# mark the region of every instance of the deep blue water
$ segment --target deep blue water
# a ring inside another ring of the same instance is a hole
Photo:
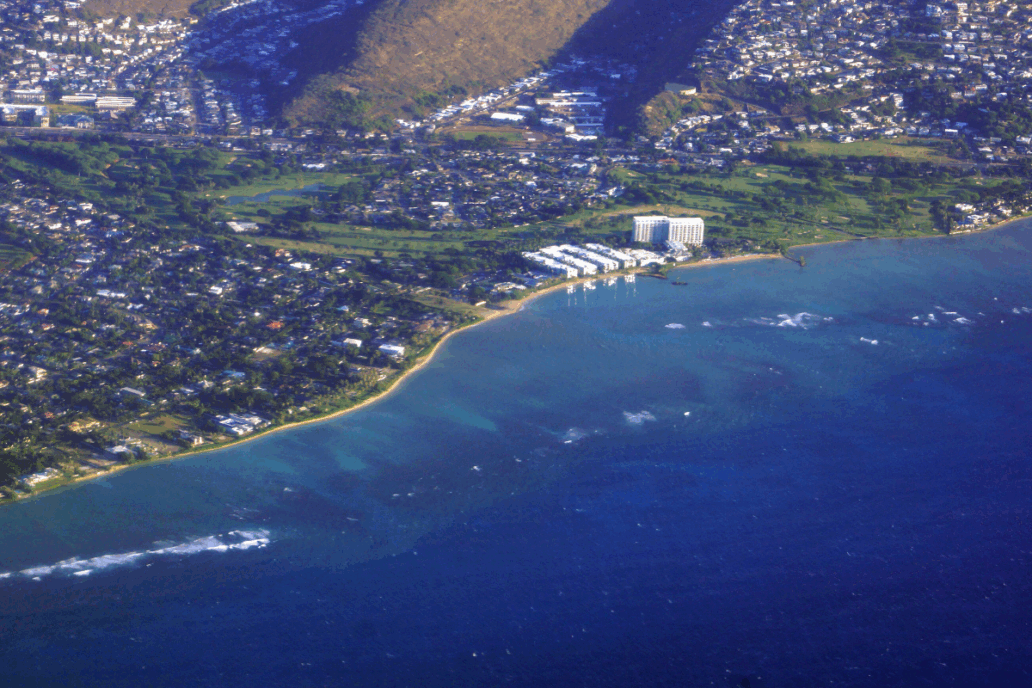
[[[1032,512],[1029,412],[1032,384],[1032,225],[1020,223],[998,232],[940,240],[860,242],[809,249],[806,269],[782,260],[688,269],[675,275],[686,287],[646,278],[542,297],[518,313],[450,339],[433,363],[380,403],[344,418],[264,438],[241,447],[135,470],[0,509],[0,619],[0,685],[22,686],[735,686],[746,677],[752,686],[1032,686]]]

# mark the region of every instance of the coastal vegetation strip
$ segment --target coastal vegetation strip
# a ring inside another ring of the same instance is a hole
[[[966,170],[886,156],[824,156],[787,144],[755,159],[711,167],[671,161],[648,151],[546,147],[535,154],[501,148],[470,149],[444,139],[410,150],[378,150],[376,137],[356,150],[339,151],[340,139],[308,143],[304,153],[206,145],[178,148],[87,135],[76,142],[0,139],[2,242],[19,251],[0,287],[0,335],[7,338],[0,378],[5,427],[0,458],[6,482],[48,467],[68,467],[68,475],[107,469],[110,449],[124,447],[119,463],[177,452],[199,439],[211,445],[222,429],[277,425],[351,406],[371,396],[443,334],[492,312],[470,304],[504,302],[528,274],[521,253],[556,243],[628,245],[631,216],[646,212],[705,216],[708,241],[700,257],[788,253],[796,245],[870,237],[929,236],[989,224],[1027,209],[1026,183],[1005,167]],[[218,419],[235,414],[259,418],[258,424],[221,425]],[[298,193],[292,197],[253,198],[249,191]],[[983,220],[969,225],[961,204]],[[229,196],[246,196],[241,203],[227,205]]]
[[[596,282],[596,276],[567,280],[553,280],[537,290],[523,294],[524,298],[492,304],[488,307],[449,302],[438,297],[424,297],[425,304],[459,311],[462,324],[435,339],[409,358],[397,369],[378,374],[361,392],[314,399],[301,411],[241,437],[204,433],[204,444],[183,448],[168,440],[179,431],[192,427],[192,419],[181,415],[152,415],[148,413],[119,427],[123,437],[130,437],[152,449],[163,444],[161,452],[125,452],[116,459],[92,457],[58,462],[15,490],[8,488],[0,491],[0,504],[41,495],[52,490],[158,462],[184,458],[233,447],[262,438],[270,434],[330,420],[366,407],[399,389],[400,383],[427,365],[442,345],[453,336],[479,324],[520,311],[529,302],[544,295],[585,282]],[[659,271],[650,271],[662,276],[671,268],[709,267],[753,260],[776,259],[782,256],[767,254],[750,254],[721,259],[708,259],[685,264],[668,264]],[[637,273],[651,274],[643,269],[625,269],[608,273],[609,278]],[[98,424],[88,421],[84,425]]]

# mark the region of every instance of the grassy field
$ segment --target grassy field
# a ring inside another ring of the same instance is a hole
[[[345,252],[354,255],[373,255],[377,250],[393,253],[405,252],[440,253],[448,249],[465,250],[464,233],[408,231],[410,230],[389,230],[377,228],[362,228],[344,225],[316,224],[315,226],[323,235],[325,243],[333,247],[334,252]],[[497,239],[498,231],[486,230],[476,233],[477,239]]]
[[[905,136],[895,139],[876,140],[841,143],[824,140],[816,140],[790,144],[790,147],[800,149],[812,155],[843,157],[882,157],[902,159],[912,162],[930,162],[941,164],[953,162],[943,151],[941,146],[922,139],[912,139]]]
[[[951,206],[958,192],[999,183],[992,179],[966,179],[937,183],[927,179],[897,182],[883,188],[873,184],[871,176],[843,173],[809,180],[800,170],[774,165],[745,165],[731,174],[684,175],[674,168],[657,172],[642,172],[619,167],[610,170],[610,178],[632,188],[645,189],[655,200],[584,208],[575,214],[527,226],[465,231],[450,229],[431,231],[405,230],[319,222],[309,223],[319,234],[318,239],[299,239],[271,236],[246,236],[247,240],[274,247],[355,257],[471,253],[487,243],[510,250],[529,250],[553,241],[585,241],[605,236],[627,237],[634,215],[650,213],[706,217],[710,238],[770,250],[801,244],[867,237],[913,236],[937,232],[931,213],[932,203],[938,199]],[[273,197],[268,203],[247,202],[227,207],[226,212],[239,219],[266,222],[259,209],[275,216],[305,199]],[[863,155],[889,145],[912,156],[929,155],[930,147],[896,143],[859,142],[867,146],[848,154]],[[317,175],[305,176],[304,182],[310,183]],[[267,190],[266,186],[254,185],[252,190]]]
[[[232,196],[251,197],[273,191],[288,191],[297,190],[315,184],[321,184],[334,190],[346,182],[355,178],[355,175],[327,172],[306,172],[295,175],[285,175],[274,178],[265,178],[242,185],[235,186],[230,189],[203,193],[207,197],[227,198]]]
[[[403,253],[436,254],[468,251],[467,241],[488,241],[513,238],[520,232],[514,229],[481,230],[474,232],[428,231],[404,230],[323,223],[311,223],[312,227],[319,231],[321,236],[318,240],[301,240],[270,236],[245,236],[248,241],[272,247],[332,254],[350,257],[372,257],[378,253],[389,258]],[[248,214],[240,213],[240,217],[247,218]]]
[[[609,227],[629,229],[632,215],[647,212],[692,214],[707,217],[707,236],[785,247],[800,244],[866,237],[911,236],[937,232],[931,213],[932,203],[937,200],[947,205],[955,203],[958,196],[998,184],[1003,180],[970,178],[937,183],[929,179],[895,181],[885,189],[873,184],[871,176],[841,173],[812,181],[791,168],[769,165],[743,167],[731,175],[684,176],[672,171],[647,174],[618,169],[613,176],[626,184],[639,186],[662,198],[661,203],[641,204],[630,208],[586,211],[590,217],[565,218],[593,231]],[[899,146],[912,154],[912,146]]]
[[[76,114],[86,114],[92,116],[96,115],[96,111],[93,107],[84,105],[57,103],[48,103],[47,106],[53,115]]]
[[[148,415],[125,425],[122,429],[127,432],[140,433],[157,436],[165,432],[172,430],[177,430],[186,426],[187,420],[181,416],[169,415]]]
[[[442,309],[449,313],[464,317],[468,317],[483,318],[493,313],[491,309],[481,306],[477,306],[438,295],[428,294],[419,294],[409,297],[414,301],[436,309]]]
[[[163,455],[179,450],[179,446],[161,437],[162,433],[192,427],[192,423],[183,416],[162,413],[151,413],[134,421],[117,426],[116,429],[125,436],[139,441],[148,452]]]
[[[293,172],[285,174],[255,158],[220,151],[215,160],[216,166],[196,181],[205,187],[190,194],[195,200],[224,199],[233,196],[246,198],[276,190],[295,191],[318,183],[326,187],[291,197],[275,196],[264,202],[250,200],[216,209],[213,218],[249,220],[282,233],[236,237],[273,247],[352,257],[415,255],[471,255],[486,248],[503,251],[533,250],[546,243],[587,241],[604,237],[627,238],[634,214],[698,215],[707,218],[707,234],[718,246],[777,251],[797,244],[866,237],[906,236],[938,232],[931,211],[936,201],[948,206],[1000,182],[992,178],[921,177],[914,179],[877,180],[843,169],[806,176],[805,168],[742,163],[732,172],[682,173],[676,165],[654,170],[616,166],[606,171],[610,181],[627,187],[621,199],[582,209],[574,214],[530,225],[472,230],[450,227],[431,230],[402,229],[323,222],[316,215],[302,227],[275,222],[277,217],[300,205],[312,205],[315,200],[331,200],[338,188],[357,175],[333,172]],[[80,177],[54,169],[53,177],[88,198],[109,196],[117,183],[134,184],[146,167],[132,150],[113,147],[100,150],[112,164]],[[898,139],[840,144],[818,141],[793,144],[809,153],[827,156],[899,157],[910,162],[938,157],[935,144]],[[177,193],[166,185],[139,189],[134,205],[163,225],[173,226],[182,222]],[[12,167],[44,166],[24,147],[7,146],[2,152]],[[32,258],[12,246],[0,252],[0,266]],[[479,127],[464,132],[470,137],[479,134]],[[497,134],[507,128],[485,127]],[[242,174],[255,175],[241,184]]]
[[[523,144],[529,139],[534,139],[540,142],[550,137],[537,132],[520,130],[504,127],[480,126],[466,126],[441,130],[440,134],[464,141],[473,140],[478,136],[483,135],[501,139],[510,144]]]

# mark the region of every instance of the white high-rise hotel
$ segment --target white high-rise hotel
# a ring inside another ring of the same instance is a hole
[[[660,243],[667,240],[682,243],[686,245],[702,245],[704,237],[704,222],[702,218],[669,218],[665,216],[634,216],[633,238],[634,242]]]

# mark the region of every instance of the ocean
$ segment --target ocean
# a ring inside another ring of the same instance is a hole
[[[1032,222],[987,233],[927,240],[856,242],[802,249],[807,265],[769,260],[684,269],[671,274],[681,285],[642,276],[555,292],[447,341],[432,362],[379,402],[347,416],[178,461],[149,465],[0,508],[0,686],[963,686],[1032,685],[1032,469],[1029,426],[1032,374]]]

